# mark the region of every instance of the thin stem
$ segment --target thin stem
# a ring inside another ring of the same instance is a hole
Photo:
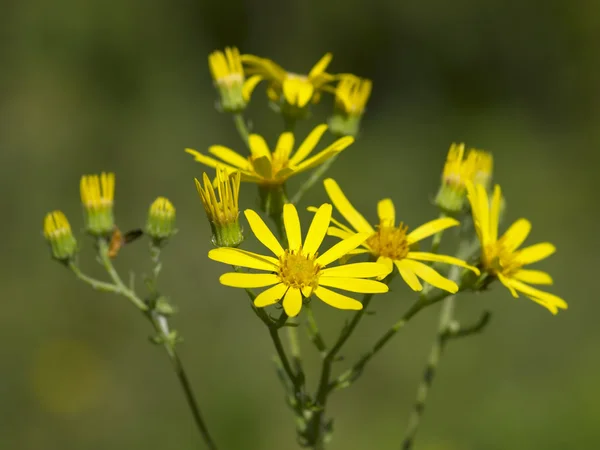
[[[299,203],[299,202],[307,191],[313,187],[323,176],[329,169],[336,159],[338,155],[335,155],[321,165],[315,170],[313,171],[311,175],[300,187],[290,202],[295,205]]]
[[[93,278],[83,273],[75,263],[71,261],[68,266],[75,275],[79,279],[88,284],[95,290],[106,292],[111,292],[117,294],[121,293],[119,288],[113,284],[104,282]]]
[[[245,119],[241,113],[233,114],[234,123],[239,134],[242,139],[247,146],[249,145],[249,131]]]

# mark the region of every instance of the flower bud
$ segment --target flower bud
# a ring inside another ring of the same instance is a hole
[[[158,245],[162,243],[176,233],[175,225],[176,213],[175,209],[171,202],[166,197],[158,197],[151,205],[149,209],[146,227],[146,234],[150,236],[154,243]]]
[[[77,243],[75,238],[72,233],[70,225],[66,217],[63,212],[57,210],[47,214],[44,220],[44,235],[50,246],[52,257],[57,260],[63,262],[68,262],[74,256],[77,251]]]
[[[435,199],[435,204],[444,212],[449,215],[453,216],[464,211],[468,204],[466,190],[466,183],[480,184],[487,190],[490,184],[493,170],[493,159],[491,154],[482,150],[472,148],[467,151],[465,156],[465,145],[453,143],[450,147],[445,165],[443,171],[441,185]]]
[[[80,190],[82,203],[84,210],[85,223],[86,231],[92,235],[98,237],[107,237],[112,234],[114,227],[113,205],[115,184],[115,177],[114,173],[106,173],[102,172],[100,176],[96,175],[86,175],[82,176],[80,184]]]
[[[219,199],[207,174],[203,174],[204,187],[197,178],[195,180],[196,186],[208,218],[212,232],[212,241],[215,246],[220,247],[237,247],[243,240],[243,233],[239,221],[239,210],[238,205],[241,176],[239,172],[228,174],[227,169],[221,166],[217,168],[217,176],[215,183]]]
[[[209,55],[209,68],[214,81],[215,86],[218,90],[220,95],[220,101],[219,106],[224,111],[232,113],[238,113],[244,110],[246,107],[248,99],[243,96],[243,88],[245,79],[239,50],[235,47],[226,47],[225,52],[219,51],[215,51]]]
[[[370,95],[372,88],[372,82],[367,79],[362,79],[353,75],[346,75],[340,80],[335,91],[335,95],[334,112],[329,121],[330,132],[338,136],[351,136],[355,137],[359,132],[361,119],[365,111],[365,107]]]

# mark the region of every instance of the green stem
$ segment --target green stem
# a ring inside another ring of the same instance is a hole
[[[75,263],[71,261],[68,266],[78,279],[88,284],[95,290],[105,292],[109,292],[117,294],[122,294],[119,288],[113,284],[104,282],[93,278],[81,272],[79,268]]]
[[[291,201],[292,204],[297,205],[307,191],[313,187],[323,176],[329,169],[336,159],[338,155],[334,155],[328,160],[313,171],[310,177],[303,183],[294,196]]]
[[[241,113],[233,114],[234,123],[237,130],[240,136],[244,142],[248,147],[249,143],[249,131],[245,119]]]

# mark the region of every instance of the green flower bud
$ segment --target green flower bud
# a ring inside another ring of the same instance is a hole
[[[113,205],[115,184],[115,177],[114,173],[106,173],[102,172],[100,176],[96,175],[85,175],[81,177],[80,187],[81,199],[84,211],[86,231],[92,235],[98,237],[107,237],[112,234],[114,227]]]
[[[372,89],[372,82],[367,79],[362,79],[353,75],[346,75],[340,81],[337,86],[335,93],[335,97],[334,112],[329,121],[330,132],[338,136],[351,136],[355,137],[359,132],[361,120]]]
[[[72,233],[70,225],[66,217],[63,212],[57,210],[47,214],[44,220],[44,235],[50,246],[52,257],[57,260],[66,263],[74,256],[77,251],[77,243],[75,238]]]
[[[175,225],[176,213],[175,209],[171,202],[166,197],[158,197],[151,205],[149,209],[146,227],[146,234],[149,235],[156,245],[160,245],[161,244],[176,233]]]
[[[246,107],[250,96],[246,97],[243,91],[245,80],[240,53],[238,49],[234,47],[226,47],[225,52],[219,51],[215,51],[209,55],[209,68],[214,81],[215,87],[218,89],[220,96],[219,106],[224,112],[237,113],[243,111]]]

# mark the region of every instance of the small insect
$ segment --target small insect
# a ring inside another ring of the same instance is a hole
[[[126,244],[130,243],[134,241],[143,235],[143,231],[140,229],[136,229],[126,232],[124,235],[117,226],[115,226],[109,244],[108,256],[113,260],[118,254],[121,248]]]

